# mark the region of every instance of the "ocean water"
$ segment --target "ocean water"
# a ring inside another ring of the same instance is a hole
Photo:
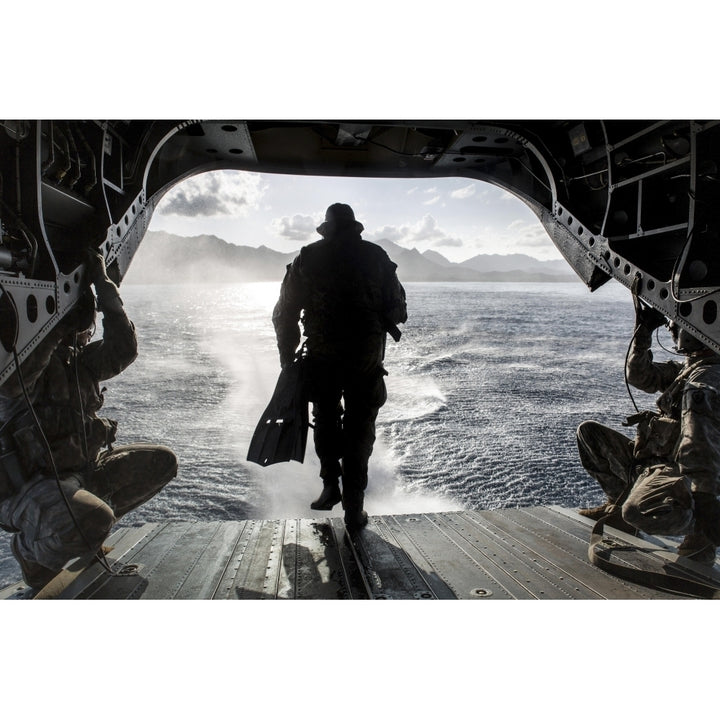
[[[603,495],[578,463],[574,432],[584,419],[595,419],[622,430],[621,421],[635,411],[624,383],[623,364],[634,321],[630,291],[613,282],[592,293],[579,281],[557,284],[479,283],[407,283],[408,317],[399,344],[389,339],[386,357],[388,400],[380,412],[366,503],[370,515],[552,504],[570,507],[598,504]],[[319,517],[340,513],[311,511],[309,505],[321,488],[311,437],[305,461],[262,468],[244,460],[253,429],[272,392],[279,368],[271,315],[280,283],[157,286],[124,284],[121,289],[126,309],[137,328],[140,357],[120,376],[108,381],[104,414],[119,421],[117,445],[136,441],[170,445],[179,458],[179,475],[162,493],[121,520],[123,526],[166,520],[212,520]],[[9,549],[9,534],[0,536],[0,584],[4,586],[21,578]],[[634,390],[637,405],[651,408],[654,398]]]

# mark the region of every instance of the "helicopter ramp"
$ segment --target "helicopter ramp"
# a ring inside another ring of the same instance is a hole
[[[598,568],[588,560],[588,547],[593,523],[571,509],[552,506],[491,510],[371,516],[368,527],[351,537],[347,534],[341,518],[154,523],[119,529],[109,537],[107,558],[111,573],[97,561],[88,567],[71,563],[38,597],[69,599],[450,599],[491,601],[501,599],[669,599],[681,596],[625,580]],[[606,527],[605,542],[622,566],[667,573],[720,587],[720,572],[677,556],[673,542],[629,535]],[[0,593],[2,599],[20,598],[25,587],[20,582]]]

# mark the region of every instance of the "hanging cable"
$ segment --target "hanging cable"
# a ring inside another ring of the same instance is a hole
[[[659,333],[659,328],[656,328],[656,341],[660,348],[666,352],[673,355],[680,356],[684,357],[684,354],[677,351],[665,347],[660,340]]]
[[[16,372],[26,404],[42,441],[49,460],[53,475],[59,491],[68,512],[80,536],[90,551],[94,553],[96,558],[109,575],[116,575],[109,564],[101,549],[95,551],[82,529],[62,488],[60,475],[54,458],[50,444],[35,411],[27,389],[17,351],[17,332],[11,350],[14,359]],[[5,289],[1,282],[0,289],[8,297],[15,312],[19,328],[19,313],[13,297]]]
[[[632,345],[641,326],[639,324],[635,329],[628,346],[625,358],[624,367],[624,378],[627,391],[633,405],[635,409],[636,413],[640,412],[631,391],[628,376],[628,363]]]

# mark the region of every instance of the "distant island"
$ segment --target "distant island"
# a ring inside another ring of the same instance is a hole
[[[146,234],[129,268],[125,281],[134,284],[206,283],[276,281],[282,280],[286,267],[299,252],[283,253],[261,246],[257,248],[229,243],[213,235],[182,237],[162,231],[151,231]],[[561,260],[541,261],[523,254],[480,254],[461,263],[451,262],[439,253],[429,250],[422,253],[415,249],[409,250],[387,240],[374,241],[383,248],[398,266],[398,276],[402,282],[568,282],[578,279],[568,264]]]

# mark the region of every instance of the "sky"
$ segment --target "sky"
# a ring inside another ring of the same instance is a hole
[[[183,236],[213,234],[230,243],[255,247],[263,245],[282,252],[291,252],[320,237],[316,231],[330,203],[339,202],[349,203],[365,229],[363,237],[367,240],[387,239],[405,248],[436,251],[456,263],[480,254],[523,253],[541,260],[560,259],[560,255],[534,213],[521,201],[508,192],[489,183],[465,178],[415,179],[335,178],[263,174],[241,171],[216,171],[195,176],[173,187],[160,201],[149,226],[150,231],[162,230]]]

